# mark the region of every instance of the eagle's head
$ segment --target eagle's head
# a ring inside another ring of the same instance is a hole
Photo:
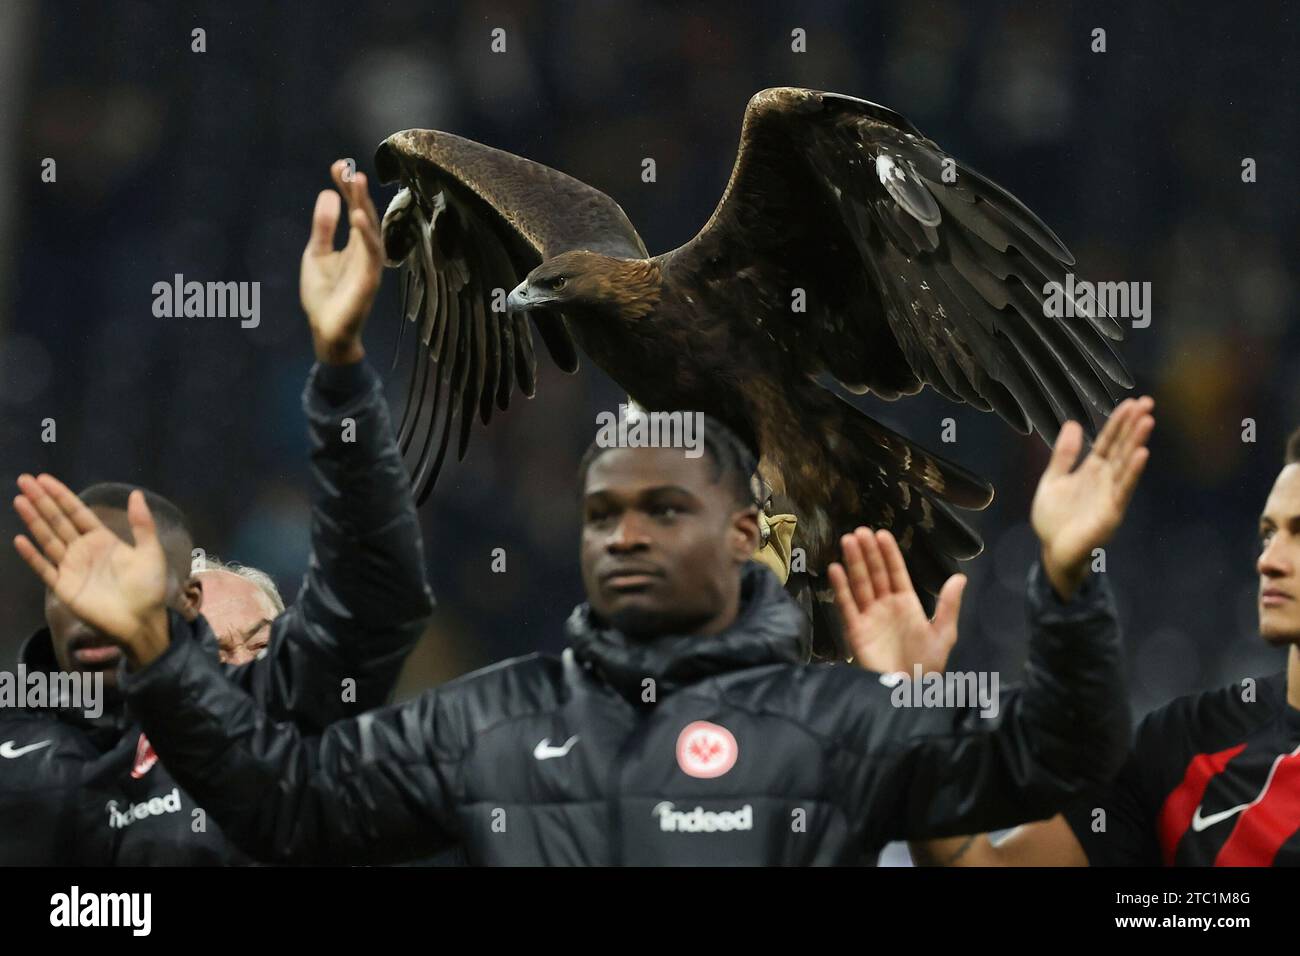
[[[555,309],[575,318],[607,316],[630,320],[642,318],[654,311],[659,299],[660,275],[658,266],[651,260],[617,258],[586,250],[576,250],[559,254],[541,263],[508,295],[507,306],[509,310]]]

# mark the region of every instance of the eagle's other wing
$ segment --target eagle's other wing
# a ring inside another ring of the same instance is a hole
[[[543,260],[570,249],[586,249],[618,257],[647,257],[644,245],[620,207],[605,194],[547,166],[447,133],[429,130],[407,130],[392,135],[378,147],[375,162],[381,183],[400,181],[403,187],[384,216],[384,248],[389,264],[402,265],[404,318],[419,325],[417,349],[398,441],[411,466],[417,502],[422,502],[431,490],[447,452],[452,421],[459,413],[458,459],[464,456],[476,407],[484,425],[489,421],[493,403],[506,410],[515,382],[527,397],[534,393],[536,369],[531,331],[525,313],[504,311],[504,296]],[[552,358],[563,371],[575,372],[579,364],[575,344],[562,315],[536,313],[533,318]]]
[[[663,257],[667,276],[690,284],[718,313],[761,323],[763,331],[798,357],[810,375],[826,371],[852,392],[869,390],[889,400],[930,385],[948,398],[998,413],[1023,434],[1032,427],[1051,443],[1064,419],[1074,418],[1091,432],[1099,426],[1132,379],[1107,340],[1121,340],[1121,327],[1093,303],[1075,299],[1076,319],[1047,317],[1043,305],[1045,284],[1060,281],[1075,260],[1054,233],[1014,197],[973,170],[950,159],[902,117],[884,107],[844,95],[793,88],[773,88],[756,93],[746,108],[737,158],[723,197],[708,222],[690,243]],[[806,312],[791,310],[793,290],[804,289]]]

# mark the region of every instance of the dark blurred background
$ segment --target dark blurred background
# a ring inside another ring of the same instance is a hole
[[[1256,636],[1255,521],[1300,411],[1296,309],[1297,16],[1271,4],[965,4],[949,2],[693,5],[653,3],[39,3],[9,0],[0,10],[0,475],[48,469],[78,488],[96,479],[141,482],[186,508],[207,552],[267,569],[293,599],[308,552],[306,442],[299,399],[312,354],[295,282],[313,202],[334,157],[354,157],[367,172],[379,140],[407,126],[446,129],[554,166],[606,191],[622,205],[655,254],[690,239],[713,210],[731,169],[746,100],[761,87],[795,84],[860,96],[895,108],[948,151],[1016,193],[1076,252],[1080,279],[1152,282],[1151,327],[1130,331],[1122,353],[1158,405],[1152,464],[1107,562],[1128,632],[1134,708],[1140,713],[1179,694],[1281,666]],[[564,617],[579,598],[575,469],[601,409],[613,409],[624,395],[589,362],[572,378],[543,362],[537,396],[475,433],[466,462],[447,467],[424,514],[429,578],[440,601],[432,627],[405,674],[401,696],[503,656],[560,649]],[[896,403],[860,402],[895,428],[992,478],[999,491],[993,506],[972,518],[988,547],[973,563],[955,665],[1020,674],[1025,646],[1022,579],[1034,553],[1027,506],[1047,449],[995,419],[926,395]],[[244,330],[237,319],[154,318],[152,285],[178,273],[189,279],[261,282],[261,326]],[[7,544],[0,551],[1,661],[42,621],[41,589]],[[397,276],[389,272],[366,337],[374,363],[387,370],[397,326]],[[958,443],[940,444],[941,419],[956,418]],[[658,182],[640,182],[642,158],[656,158]],[[791,29],[806,29],[808,53],[791,52]],[[506,29],[507,53],[490,52],[493,28]],[[491,572],[492,548],[506,549],[507,573]],[[1243,158],[1257,161],[1258,182],[1242,183]],[[57,160],[57,182],[41,182],[44,158]],[[1106,29],[1107,53],[1090,52],[1096,27]],[[192,29],[206,30],[206,53],[191,52]],[[41,442],[45,418],[56,420],[57,442]],[[1246,418],[1257,423],[1254,443],[1241,439]],[[400,412],[401,370],[389,392]],[[7,539],[20,523],[6,507]]]

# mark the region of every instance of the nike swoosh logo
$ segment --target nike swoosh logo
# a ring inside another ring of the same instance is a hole
[[[1202,818],[1200,805],[1196,809],[1191,823],[1192,829],[1196,832],[1200,832],[1247,809],[1251,804],[1248,803],[1220,812]]]
[[[48,740],[43,741],[20,748],[15,747],[15,741],[10,740],[0,745],[0,757],[12,759],[17,758],[49,745],[54,741]]]
[[[549,736],[538,743],[533,753],[534,757],[539,761],[567,755],[579,739],[577,735],[571,737],[560,747],[550,746]]]
[[[1262,802],[1268,791],[1280,763],[1288,756],[1295,756],[1300,755],[1300,746],[1288,754],[1279,755],[1274,761],[1264,784],[1258,796],[1253,801],[1205,817],[1201,816],[1201,806],[1197,805],[1191,824],[1193,831],[1198,833],[1253,806]]]

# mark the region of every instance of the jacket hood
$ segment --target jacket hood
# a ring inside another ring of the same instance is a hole
[[[57,662],[54,654],[51,634],[48,628],[43,627],[32,634],[22,644],[19,651],[18,660],[29,672],[34,671],[51,672],[57,670]]]
[[[751,561],[742,570],[740,610],[732,626],[715,635],[667,635],[639,641],[599,622],[587,602],[576,607],[565,626],[576,659],[591,668],[627,698],[639,702],[645,678],[653,678],[657,694],[666,695],[702,679],[721,673],[776,663],[800,663],[806,661],[808,653],[806,617],[768,568]]]

